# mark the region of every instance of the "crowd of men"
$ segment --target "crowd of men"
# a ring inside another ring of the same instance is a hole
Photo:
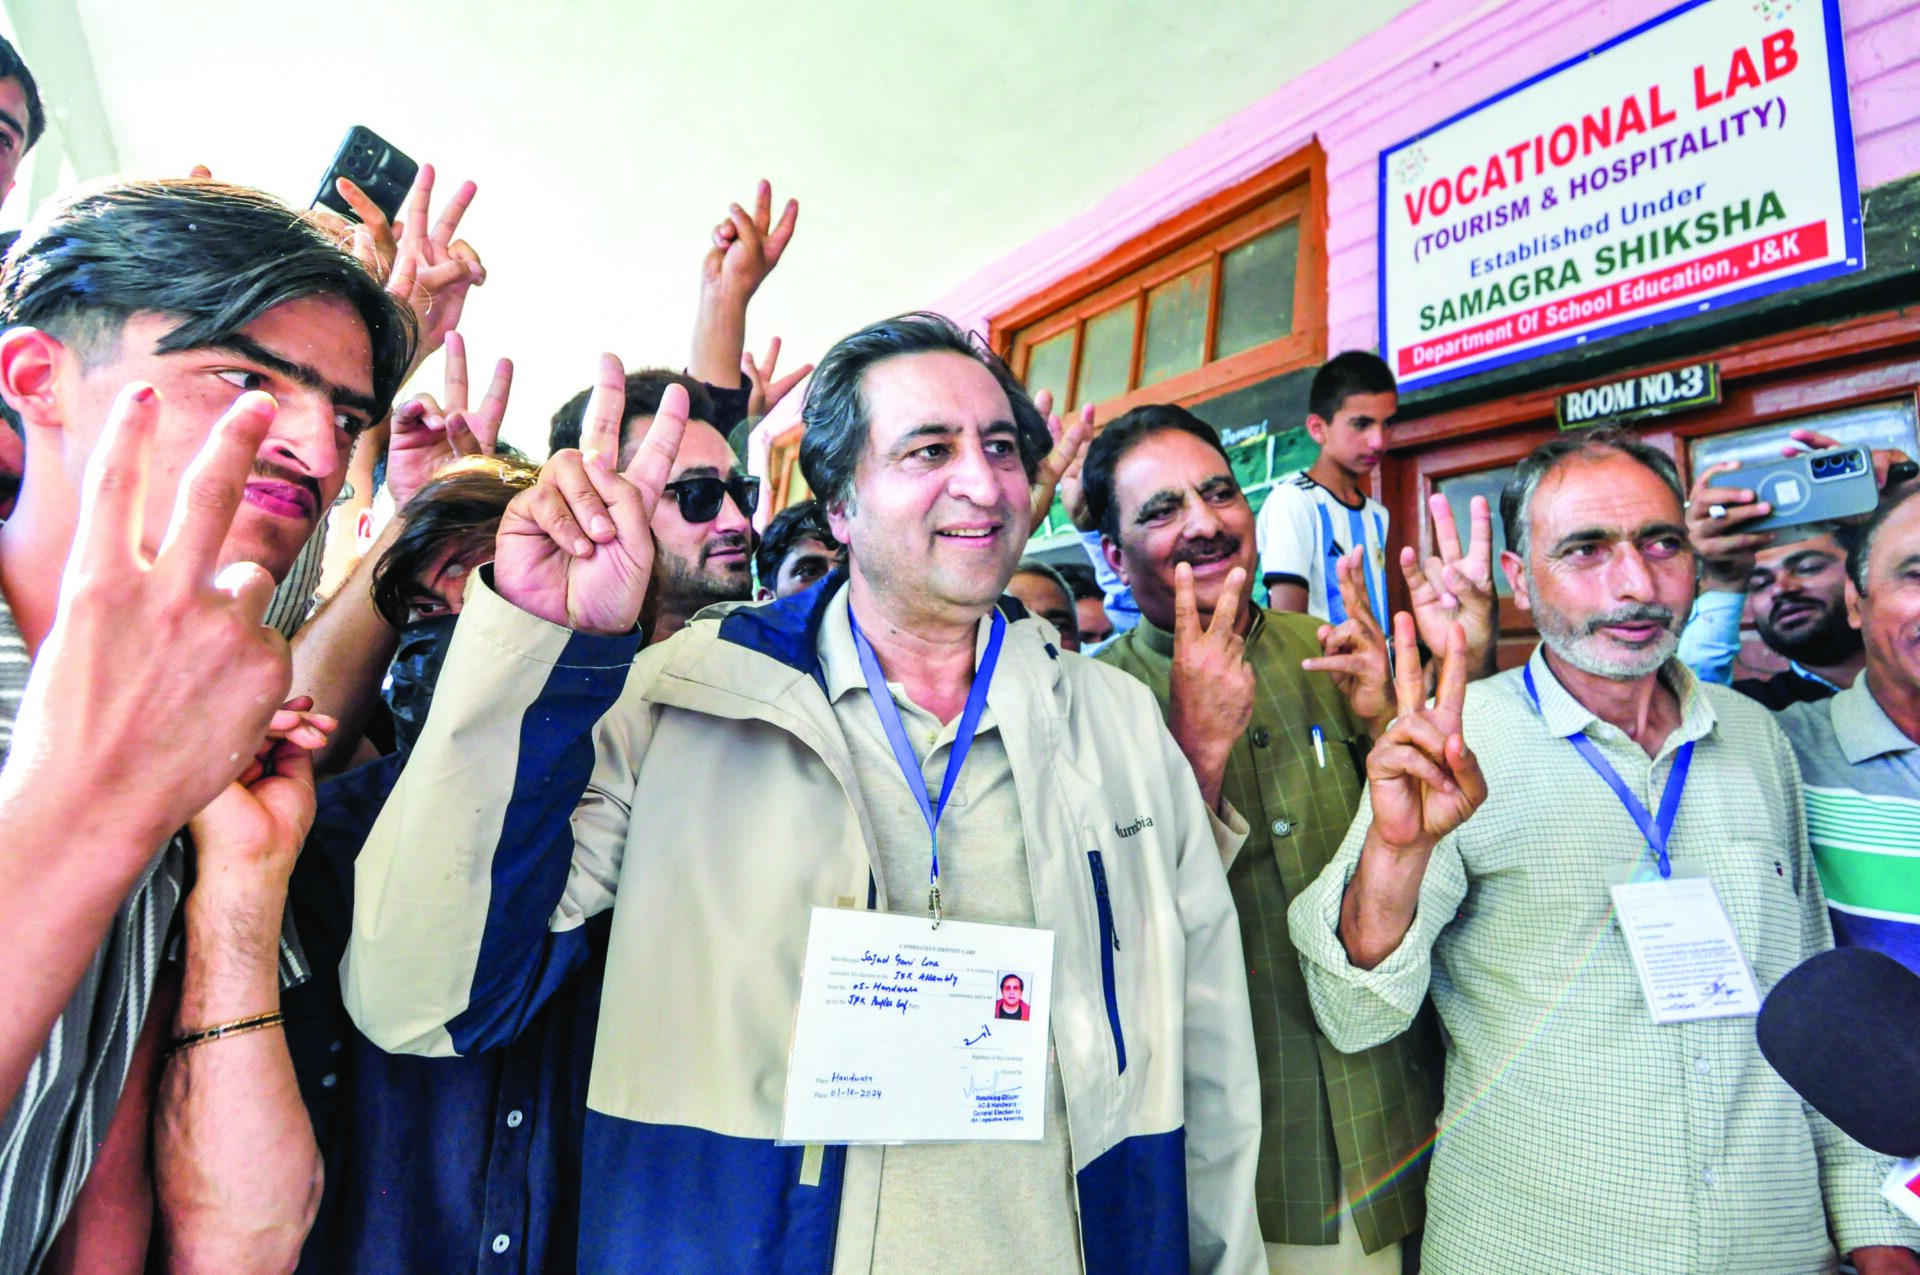
[[[1751,1011],[1680,1013],[1645,990],[1609,887],[1706,889],[1759,993],[1837,938],[1920,965],[1920,507],[1896,481],[1864,524],[1753,533],[1769,507],[1616,428],[1567,433],[1529,455],[1500,499],[1395,536],[1369,485],[1388,454],[1398,388],[1377,357],[1341,353],[1315,375],[1306,422],[1320,456],[1254,510],[1212,425],[1175,404],[1064,424],[969,333],[930,313],[873,322],[786,377],[745,349],[749,303],[790,246],[800,211],[762,185],[713,229],[685,370],[582,362],[591,384],[553,413],[543,461],[507,446],[511,361],[476,396],[458,320],[487,270],[458,232],[472,183],[436,204],[427,166],[394,224],[348,182],[351,222],[200,175],[98,185],[43,209],[10,249],[0,281],[0,513],[0,1275],[40,1271],[1379,1272],[1920,1272],[1920,1231],[1879,1195],[1888,1164],[1803,1104],[1759,1055]],[[814,908],[867,909],[1049,931],[1055,968],[995,979],[992,1018],[1049,1021],[1040,1138],[794,1145],[782,1138],[782,1097]],[[45,124],[32,74],[0,40],[3,183]],[[811,498],[770,507],[768,411],[804,392],[800,464]],[[1525,662],[1499,673],[1499,574],[1542,638]],[[1086,562],[1025,556],[1057,494],[1081,535]],[[1727,687],[1746,610],[1788,671]],[[425,358],[445,349],[443,384],[401,398]],[[1390,565],[1410,605],[1389,611]]]

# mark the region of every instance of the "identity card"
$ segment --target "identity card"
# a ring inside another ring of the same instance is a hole
[[[1042,1138],[1049,1070],[1054,934],[1048,930],[947,920],[934,928],[927,916],[817,907],[813,908],[785,1094],[782,1142],[843,1144],[992,1140],[1031,1141]]]
[[[1679,876],[1610,886],[1623,934],[1626,939],[1655,1024],[1665,1024],[1720,1017],[1758,1015],[1761,1004],[1754,977],[1711,881],[1703,876]]]

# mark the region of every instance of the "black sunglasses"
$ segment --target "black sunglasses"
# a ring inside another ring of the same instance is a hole
[[[713,477],[699,477],[683,479],[666,484],[662,491],[672,495],[678,504],[682,518],[689,523],[705,523],[714,520],[719,514],[723,497],[730,494],[742,513],[750,517],[757,509],[761,480],[751,476],[735,475],[724,479]]]

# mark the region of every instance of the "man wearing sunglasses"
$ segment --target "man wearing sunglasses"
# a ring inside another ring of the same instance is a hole
[[[639,440],[644,437],[669,386],[680,386],[689,396],[689,420],[652,525],[656,551],[653,574],[641,617],[642,629],[656,642],[671,636],[707,605],[746,601],[752,597],[751,561],[755,543],[750,519],[759,499],[759,481],[744,474],[724,435],[712,424],[716,407],[704,384],[692,377],[656,368],[627,375],[619,463],[629,465]],[[553,419],[553,436],[578,439],[589,392],[584,390],[560,409]]]

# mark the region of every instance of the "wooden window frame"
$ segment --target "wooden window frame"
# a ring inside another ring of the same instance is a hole
[[[1097,423],[1149,402],[1192,403],[1263,381],[1279,373],[1323,361],[1328,350],[1325,153],[1316,140],[1250,178],[1198,202],[1041,291],[995,315],[989,322],[989,343],[1025,382],[1031,347],[1102,314],[1130,295],[1135,308],[1134,341],[1128,383],[1138,378],[1144,357],[1146,295],[1151,289],[1209,261],[1214,264],[1201,366],[1095,404]],[[1292,333],[1221,359],[1213,359],[1220,302],[1220,258],[1233,249],[1289,221],[1299,226]],[[1066,395],[1074,397],[1084,344],[1083,330],[1068,368]],[[1077,401],[1055,405],[1063,413],[1079,409]]]

